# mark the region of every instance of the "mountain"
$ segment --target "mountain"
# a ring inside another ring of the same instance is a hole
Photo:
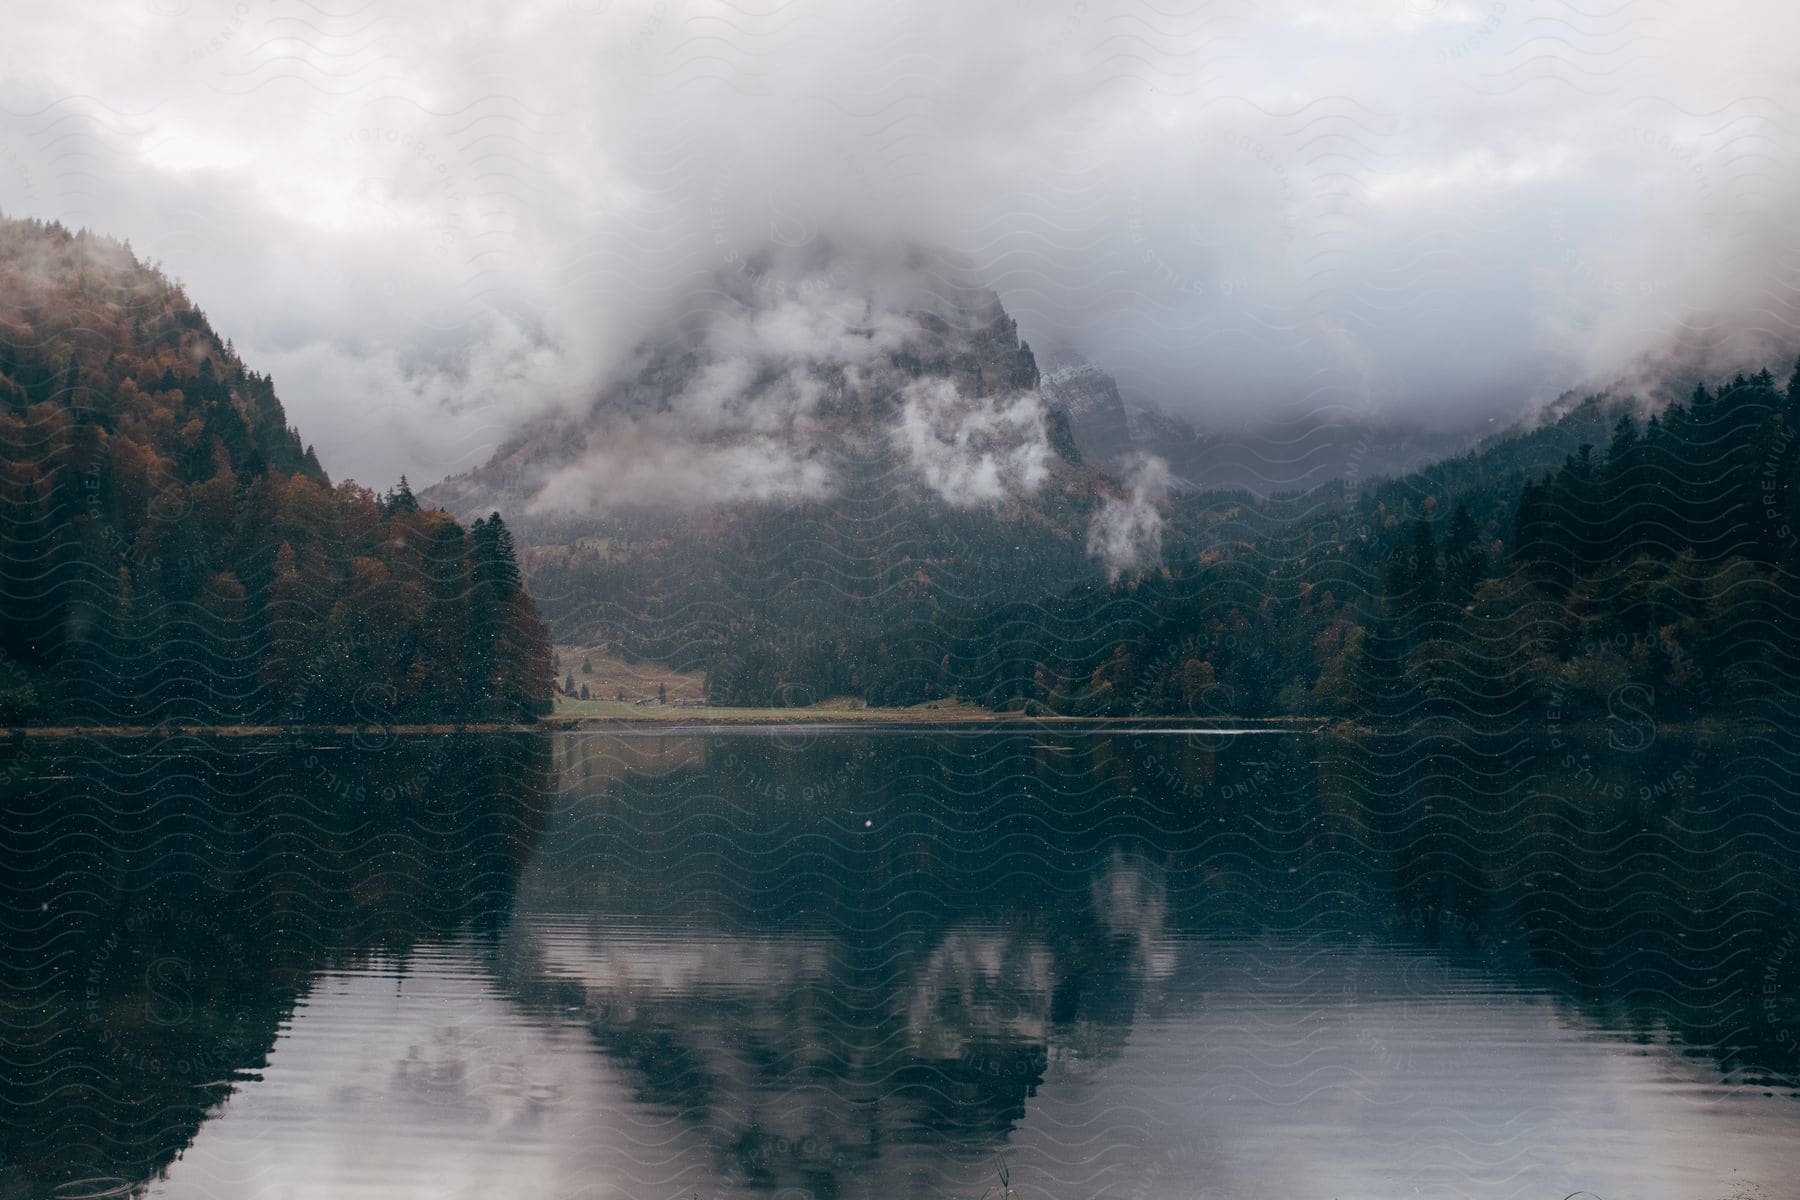
[[[1054,464],[1034,359],[996,297],[948,265],[907,247],[880,252],[815,243],[726,267],[665,318],[659,336],[640,345],[584,410],[551,415],[519,433],[483,468],[432,489],[455,512],[509,500],[523,517],[540,521],[620,513],[668,515],[713,506],[818,500],[843,493],[861,466],[878,465],[911,499],[930,493],[957,508],[1031,495]]]
[[[1047,402],[1067,413],[1073,439],[1085,459],[1121,470],[1128,469],[1132,457],[1147,447],[1138,420],[1142,411],[1127,408],[1114,377],[1069,348],[1054,347],[1043,359],[1040,385]]]
[[[895,704],[946,694],[987,705],[1082,715],[1316,715],[1392,721],[1459,720],[1489,732],[1556,731],[1564,721],[1606,718],[1631,745],[1654,737],[1654,721],[1727,713],[1790,722],[1800,687],[1800,437],[1800,371],[1783,387],[1765,370],[1694,394],[1643,419],[1629,397],[1593,396],[1571,401],[1553,423],[1491,439],[1469,454],[1360,489],[1328,488],[1262,505],[1245,504],[1224,523],[1236,532],[1154,571],[1027,601],[972,607],[848,652],[834,669],[865,678],[870,701]]]
[[[1150,566],[1278,543],[1403,479],[1425,478],[1411,468],[1469,440],[1320,418],[1248,433],[1211,433],[1127,400],[1110,374],[1063,347],[1040,363],[997,297],[955,264],[920,250],[813,243],[730,263],[642,343],[585,404],[539,418],[498,449],[487,464],[423,492],[423,499],[462,514],[501,511],[523,539],[528,588],[560,639],[704,673],[714,703],[793,704],[851,692],[878,701],[941,695],[948,686],[911,659],[939,642],[946,617],[1099,585]],[[1604,432],[1611,404],[1598,398],[1568,406],[1561,419],[1430,467],[1440,491],[1502,494]],[[1482,520],[1501,519],[1475,497]]]
[[[1047,400],[1033,353],[996,296],[950,262],[909,247],[871,248],[814,243],[732,263],[634,353],[586,406],[542,419],[502,446],[485,466],[429,489],[422,498],[462,514],[498,509],[531,546],[524,560],[532,594],[560,637],[609,640],[622,652],[709,671],[714,700],[766,703],[795,698],[778,677],[745,691],[730,679],[766,673],[737,656],[780,651],[828,663],[846,640],[928,619],[945,607],[1063,587],[1154,557],[1143,538],[1093,536],[1096,521],[1133,498],[1131,488],[1084,458],[1065,409]],[[848,687],[852,681],[824,678],[819,687]]]
[[[0,719],[75,719],[114,722],[522,718],[548,709],[551,659],[541,623],[521,587],[510,533],[497,517],[464,528],[446,513],[423,511],[405,485],[383,497],[349,482],[334,486],[287,419],[270,380],[247,367],[178,286],[118,242],[51,224],[0,218]]]

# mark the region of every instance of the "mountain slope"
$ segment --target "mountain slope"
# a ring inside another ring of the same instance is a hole
[[[80,717],[107,721],[355,719],[526,714],[548,707],[548,641],[519,583],[508,531],[496,520],[465,530],[445,513],[422,511],[406,489],[382,498],[350,482],[334,487],[287,420],[269,379],[248,369],[177,286],[116,242],[51,224],[0,219],[0,719]]]
[[[1552,424],[1492,440],[1476,452],[1335,501],[1322,491],[1234,519],[1245,534],[1115,585],[947,614],[930,628],[857,648],[837,670],[863,674],[871,701],[900,704],[930,695],[1074,714],[1342,715],[1359,719],[1464,721],[1488,733],[1542,731],[1569,719],[1611,718],[1641,741],[1644,720],[1730,712],[1789,722],[1800,690],[1800,538],[1800,373],[1782,390],[1766,370],[1666,408],[1642,424],[1625,403],[1589,397]]]
[[[1560,421],[1391,483],[1378,476],[1452,440],[1318,422],[1242,435],[1203,434],[1184,422],[1127,404],[1111,376],[1068,350],[1056,350],[1043,373],[996,296],[953,267],[918,251],[818,245],[780,249],[720,272],[579,411],[550,414],[519,433],[481,468],[426,491],[425,498],[459,512],[503,511],[525,539],[529,589],[560,637],[707,673],[715,703],[782,704],[859,691],[908,671],[895,666],[944,614],[1027,600],[1186,556],[1233,553],[1344,517],[1346,503],[1404,508],[1411,486],[1501,496],[1605,426],[1605,403],[1578,405]],[[905,694],[930,696],[942,690],[927,682]],[[1178,465],[1167,473],[1150,452]]]
[[[816,246],[775,252],[725,271],[686,310],[670,315],[665,335],[647,343],[584,410],[546,418],[501,448],[486,466],[427,490],[425,498],[459,513],[499,509],[532,547],[526,559],[531,591],[560,637],[610,640],[625,652],[712,671],[715,699],[781,703],[782,680],[748,693],[731,689],[734,647],[756,655],[772,644],[827,660],[845,639],[924,619],[947,606],[1065,586],[1106,570],[1105,555],[1131,556],[1133,545],[1089,547],[1094,516],[1127,492],[1104,471],[1084,462],[1065,412],[1045,401],[1033,355],[997,298],[949,265],[913,250]]]

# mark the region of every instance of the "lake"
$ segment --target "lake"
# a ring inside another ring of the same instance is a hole
[[[1348,740],[1289,733],[736,731],[321,739],[33,739],[2,750],[0,1197],[784,1197],[979,1197],[1006,1182],[1029,1200],[1598,1196],[1606,1200],[1780,1200],[1800,1176],[1800,759],[1780,736],[1575,736],[1553,728],[1528,738]]]

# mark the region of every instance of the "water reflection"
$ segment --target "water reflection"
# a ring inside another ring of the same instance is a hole
[[[0,1003],[4,1003],[5,1047],[0,1056],[0,1196],[124,1194],[158,1173],[183,1150],[206,1118],[261,1078],[259,1072],[321,969],[359,969],[373,953],[404,963],[414,950],[456,929],[495,931],[509,909],[512,885],[543,821],[550,792],[547,753],[539,739],[485,739],[416,742],[367,751],[346,743],[50,742],[14,751],[0,766],[6,801],[0,848]]]
[[[252,768],[238,751],[178,746],[158,768],[95,745],[32,766],[9,813],[8,1019],[40,1040],[7,1060],[7,1177],[19,1196],[119,1179],[157,1196],[979,1196],[1002,1155],[1025,1194],[1057,1198],[1291,1195],[1652,1196],[1773,1195],[1800,1172],[1795,758],[1774,742],[1662,742],[1638,754],[1550,745],[1156,737],[607,737],[576,734],[383,752],[273,748]],[[31,911],[45,897],[85,916],[59,924]],[[343,794],[350,779],[386,788],[380,803]]]

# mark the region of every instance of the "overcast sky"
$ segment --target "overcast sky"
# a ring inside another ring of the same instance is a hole
[[[1614,377],[1674,345],[1708,347],[1748,329],[1759,353],[1800,345],[1799,6],[1788,0],[1526,2],[1522,0],[1118,0],[854,0],[570,0],[450,5],[402,0],[58,0],[9,0],[0,48],[0,208],[120,235],[178,277],[254,368],[265,370],[332,473],[383,485],[404,470],[421,484],[478,462],[520,417],[583,398],[683,291],[706,285],[734,252],[817,237],[909,238],[954,252],[991,281],[1034,343],[1075,343],[1135,395],[1215,424],[1237,424],[1276,410],[1402,413],[1445,424],[1512,418],[1569,385]]]

